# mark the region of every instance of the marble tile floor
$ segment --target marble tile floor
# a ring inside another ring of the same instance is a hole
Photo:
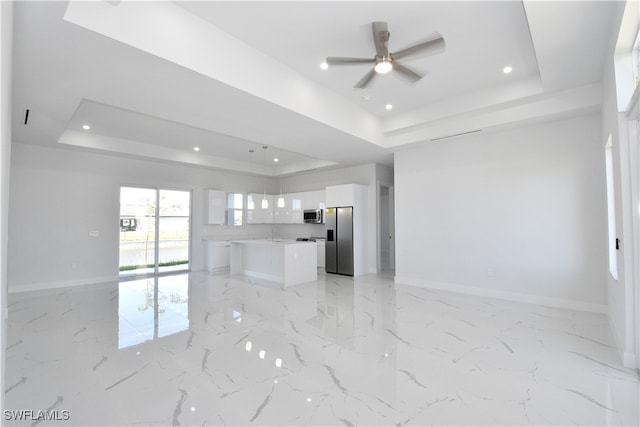
[[[112,426],[164,425],[199,426],[224,425],[375,425],[639,425],[639,380],[636,372],[621,368],[605,316],[429,290],[396,284],[383,276],[347,277],[320,274],[318,281],[287,288],[256,280],[197,272],[157,278],[10,295],[6,354],[5,409],[15,415],[3,414],[3,425]]]

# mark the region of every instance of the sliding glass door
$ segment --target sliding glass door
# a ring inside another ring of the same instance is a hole
[[[188,269],[189,264],[190,208],[190,191],[166,190],[159,190],[159,208],[158,212],[159,232],[158,238],[159,242],[158,261],[158,272],[164,272],[182,270]]]
[[[120,228],[119,267],[121,276],[154,274],[167,272],[189,270],[190,226],[190,191],[134,187],[121,187],[120,196]]]

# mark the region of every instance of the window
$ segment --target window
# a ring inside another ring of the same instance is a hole
[[[226,198],[225,223],[226,226],[243,226],[244,222],[243,207],[243,203],[244,195],[241,193],[227,193]]]
[[[618,280],[617,262],[617,251],[616,222],[615,199],[614,173],[613,164],[613,156],[611,135],[609,135],[605,148],[606,174],[607,215],[608,219],[608,238],[609,270],[612,277],[616,280]]]

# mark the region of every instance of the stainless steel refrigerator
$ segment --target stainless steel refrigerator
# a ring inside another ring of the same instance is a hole
[[[353,229],[353,207],[330,207],[325,209],[325,214],[324,218],[326,227],[326,272],[354,276],[354,270]]]

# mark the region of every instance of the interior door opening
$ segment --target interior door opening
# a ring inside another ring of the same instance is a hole
[[[379,271],[393,273],[395,270],[395,251],[394,228],[394,190],[393,186],[383,185],[379,185],[379,247]]]
[[[191,195],[190,191],[122,186],[120,192],[120,218],[119,271],[121,277],[146,275],[189,270],[190,226],[190,205]]]

